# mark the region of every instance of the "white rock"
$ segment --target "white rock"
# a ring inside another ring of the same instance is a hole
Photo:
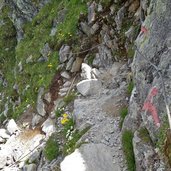
[[[72,78],[71,77],[70,75],[67,71],[63,71],[61,74],[62,77],[68,79]]]
[[[65,157],[65,158],[60,165],[61,169],[61,171],[120,171],[118,166],[113,164],[112,159],[113,161],[112,155],[110,151],[110,148],[102,144],[87,144],[80,147],[80,148],[75,150],[75,152],[74,152],[68,156]]]
[[[19,128],[14,120],[15,119],[11,119],[8,123],[7,126],[7,130],[10,134],[14,134],[13,133],[19,130]]]
[[[23,167],[23,171],[36,171],[36,164],[28,164],[30,165],[26,165]]]
[[[92,68],[87,64],[86,63],[82,63],[81,69],[82,69],[81,77],[84,79],[91,79],[91,72]]]
[[[66,157],[65,158],[60,165],[61,169],[61,171],[86,171],[86,167],[84,163],[85,163],[85,162],[81,154],[77,148],[75,151],[75,152],[70,155]]]
[[[54,121],[50,118],[48,118],[42,125],[42,131],[45,132],[47,137],[49,137],[52,133],[56,131],[56,129]]]
[[[6,139],[10,138],[10,136],[5,129],[0,129],[0,137],[4,139]]]
[[[100,92],[100,90],[102,86],[102,85],[101,81],[100,81],[96,79],[91,79],[89,80],[84,80],[78,83],[77,85],[77,89],[83,96],[90,95],[94,95]]]

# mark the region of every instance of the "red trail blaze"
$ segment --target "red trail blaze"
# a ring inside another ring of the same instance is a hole
[[[156,125],[156,126],[160,126],[160,123],[156,108],[152,103],[152,98],[157,95],[158,91],[159,90],[155,87],[153,87],[148,96],[146,101],[145,101],[144,105],[142,109],[143,110],[150,112]]]

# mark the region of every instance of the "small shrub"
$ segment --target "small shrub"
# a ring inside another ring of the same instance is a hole
[[[127,130],[125,130],[122,135],[122,145],[126,160],[128,169],[130,171],[135,171],[135,159],[133,149],[132,138],[133,140],[133,133],[131,131]]]
[[[56,139],[55,138],[53,134],[48,140],[46,143],[45,149],[44,150],[44,154],[47,160],[51,161],[56,158],[57,158],[60,153],[59,148],[59,146]]]
[[[76,130],[72,132],[71,133],[70,137],[68,137],[68,139],[64,146],[63,152],[65,156],[66,155],[67,155],[71,153],[83,143],[79,144],[77,144],[78,140],[91,128],[89,127],[88,127],[86,128],[79,132],[80,131]]]
[[[61,116],[62,116],[62,115],[64,112],[64,108],[57,108],[56,112],[55,113],[55,114],[57,118]]]
[[[73,118],[70,118],[66,123],[64,126],[64,134],[66,137],[68,130],[72,131],[74,127],[75,124]]]
[[[65,96],[63,100],[64,100],[64,101],[67,106],[70,102],[74,101],[74,100],[76,97],[77,96],[75,92],[71,92],[71,93],[68,94],[70,95]]]
[[[125,118],[128,113],[128,108],[127,107],[123,107],[120,112],[120,121],[119,125],[120,129],[121,129]]]

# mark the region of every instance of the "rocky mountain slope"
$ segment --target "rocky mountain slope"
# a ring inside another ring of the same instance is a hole
[[[0,4],[0,124],[0,170],[21,170],[32,171],[36,170],[69,171],[145,171],[165,171],[170,170],[171,160],[170,156],[171,144],[169,125],[170,111],[170,9],[171,4],[169,0],[117,0],[113,1],[107,0],[98,0],[94,1],[84,0],[2,0]]]

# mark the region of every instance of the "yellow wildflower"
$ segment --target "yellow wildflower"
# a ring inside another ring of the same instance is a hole
[[[61,121],[62,126],[63,125],[67,123],[69,120],[68,118],[62,118]]]
[[[68,114],[66,113],[65,112],[62,116],[64,117],[62,118],[68,118]]]
[[[52,66],[51,62],[49,65],[48,63],[48,67],[51,68]]]

